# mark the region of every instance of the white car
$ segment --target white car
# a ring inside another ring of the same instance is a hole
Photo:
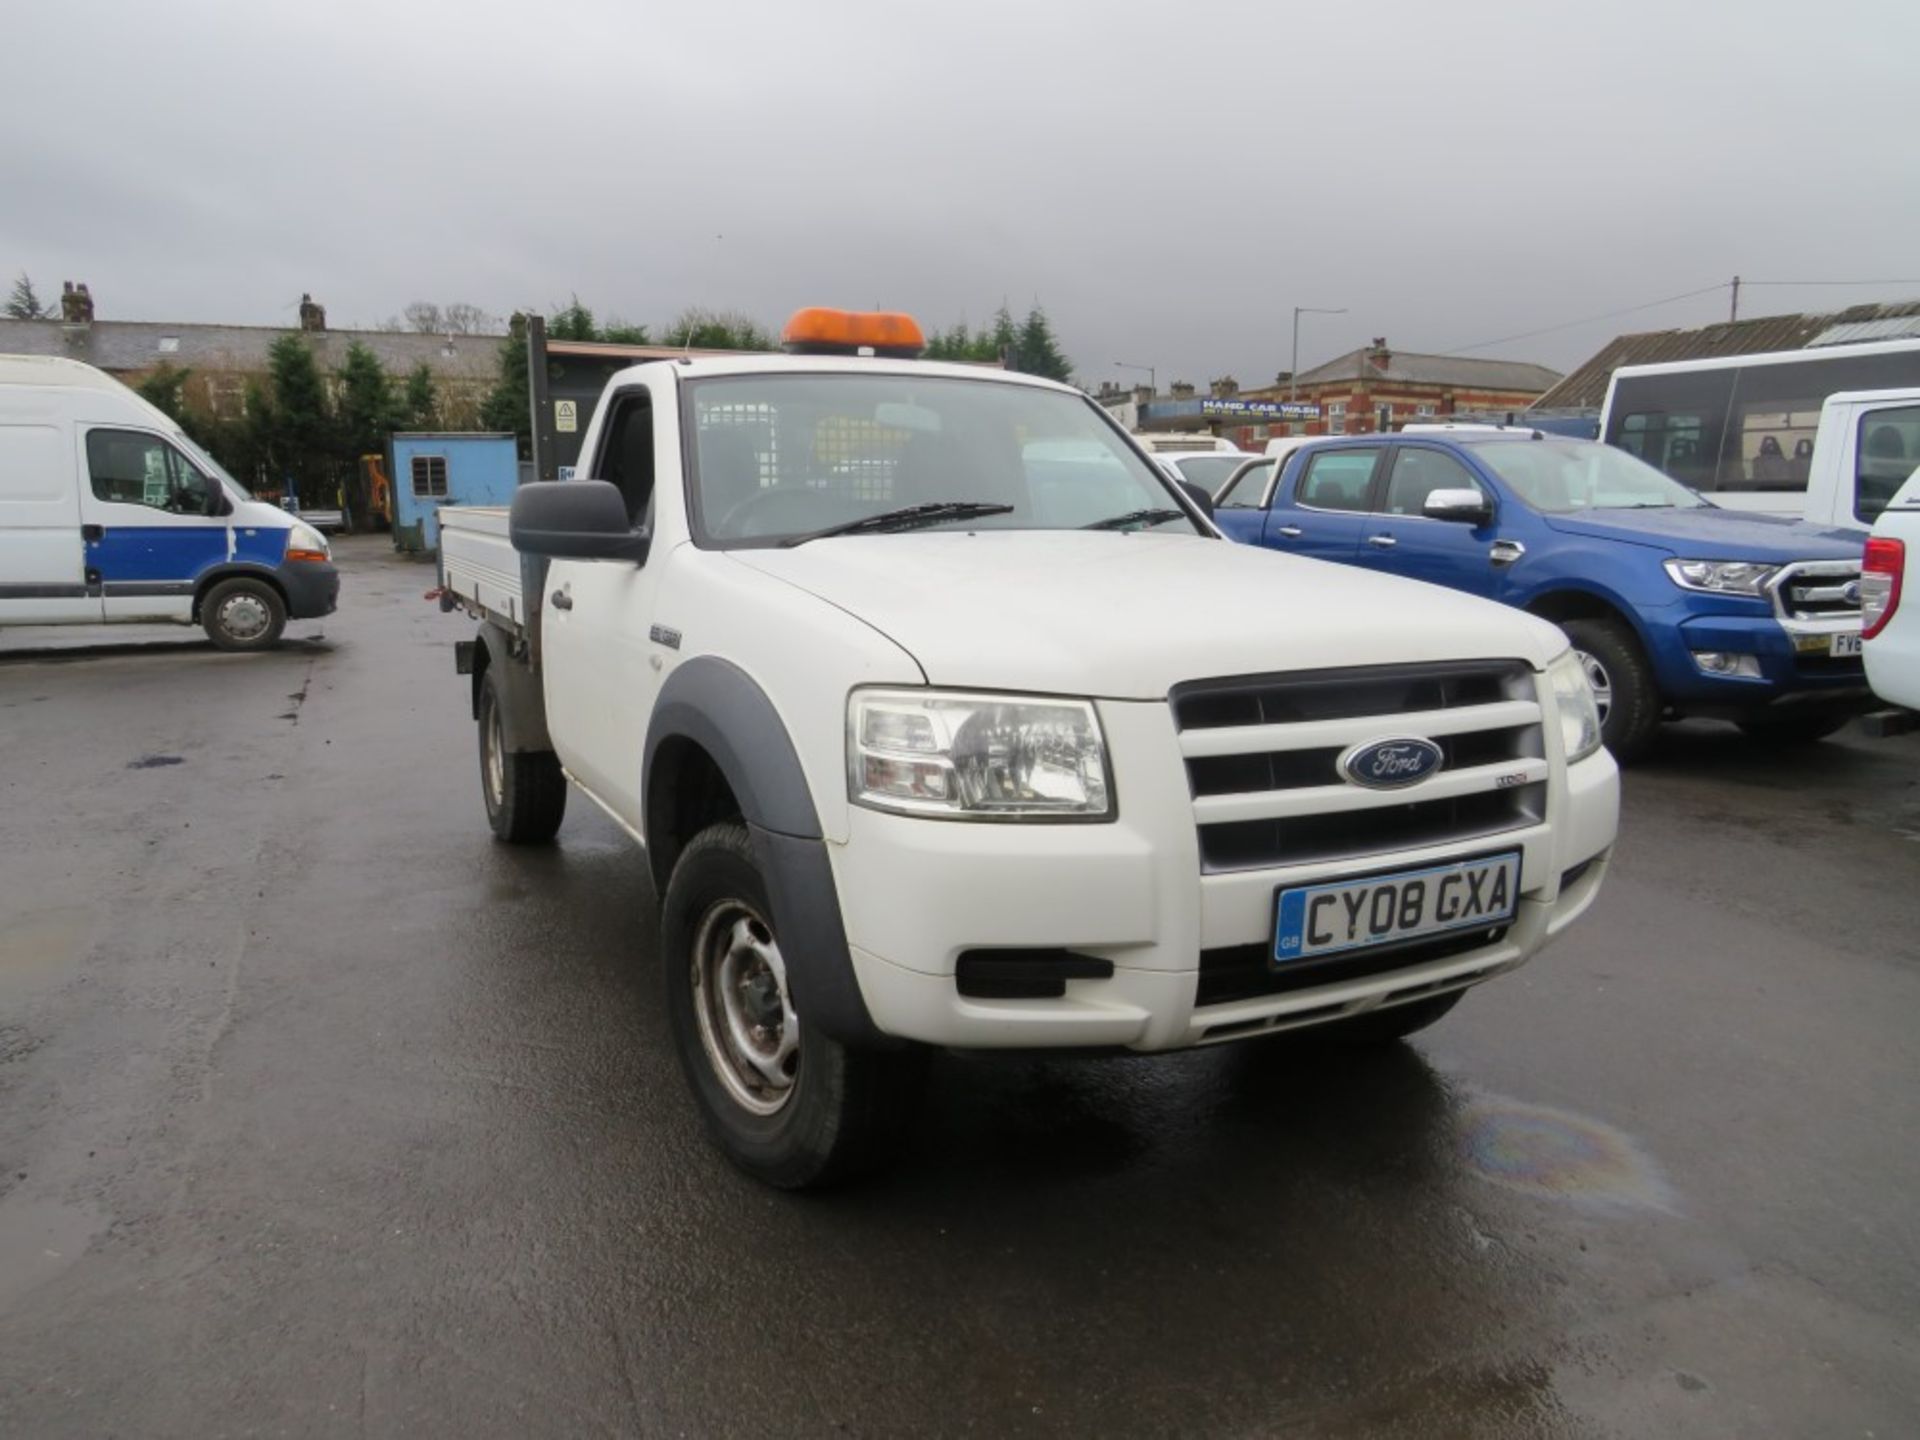
[[[1868,683],[1879,698],[1909,710],[1920,711],[1920,597],[1907,594],[1917,580],[1915,560],[1920,557],[1920,471],[1916,471],[1898,490],[1877,517],[1868,540],[1861,578],[1863,654]]]
[[[443,513],[443,592],[483,622],[457,658],[471,679],[485,808],[496,836],[520,843],[553,838],[572,782],[643,846],[660,901],[663,995],[688,1081],[722,1150],[747,1172],[786,1187],[823,1180],[883,1151],[905,1116],[924,1049],[1168,1051],[1319,1025],[1361,1040],[1396,1039],[1438,1019],[1466,989],[1518,967],[1594,903],[1616,834],[1617,780],[1583,671],[1556,626],[1451,590],[1237,546],[1083,393],[1036,377],[921,361],[911,320],[803,311],[787,329],[788,353],[640,364],[612,378],[584,433],[578,480],[522,486],[509,511],[463,507]]]
[[[1155,457],[1175,478],[1197,485],[1209,495],[1217,495],[1243,464],[1260,457],[1238,450],[1196,453],[1161,453]]]

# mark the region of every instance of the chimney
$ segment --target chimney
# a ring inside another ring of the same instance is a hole
[[[89,326],[93,318],[93,300],[85,283],[77,285],[70,281],[64,281],[60,302],[62,323],[69,326]]]
[[[1366,354],[1367,364],[1373,368],[1384,373],[1390,368],[1393,356],[1384,337],[1374,337]]]
[[[1154,388],[1148,384],[1140,384],[1133,387],[1132,394],[1134,402],[1139,405],[1151,403],[1155,398]]]
[[[1274,384],[1278,386],[1288,385],[1293,380],[1293,372],[1285,370],[1276,373]]]
[[[1173,382],[1170,388],[1170,395],[1177,401],[1192,399],[1195,393],[1195,386],[1189,382],[1183,380]]]
[[[310,294],[303,292],[299,307],[300,327],[303,331],[322,332],[326,330],[325,307],[313,301]]]
[[[1213,379],[1209,383],[1210,395],[1215,399],[1231,399],[1238,395],[1239,387],[1236,379],[1230,375]]]

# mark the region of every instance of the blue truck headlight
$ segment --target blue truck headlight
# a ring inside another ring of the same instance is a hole
[[[1111,815],[1111,788],[1103,736],[1093,703],[1085,700],[920,690],[855,690],[848,700],[849,799],[868,808],[937,818],[1095,820]]]
[[[1759,596],[1778,570],[1777,566],[1757,562],[1668,559],[1662,563],[1672,582],[1683,589],[1710,593]]]
[[[1583,759],[1597,750],[1601,743],[1601,723],[1593,691],[1584,668],[1573,651],[1568,649],[1549,664],[1545,673],[1546,687],[1551,695],[1560,726],[1564,753],[1568,764]]]

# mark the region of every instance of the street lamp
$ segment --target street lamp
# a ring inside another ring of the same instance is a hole
[[[1154,367],[1150,366],[1117,361],[1113,363],[1116,368],[1125,368],[1140,371],[1144,371],[1149,374],[1149,384],[1157,398],[1157,373]]]
[[[1289,402],[1293,401],[1297,395],[1299,317],[1304,313],[1327,314],[1331,315],[1348,313],[1344,307],[1336,308],[1294,306],[1293,310],[1292,329],[1292,356],[1289,374]]]

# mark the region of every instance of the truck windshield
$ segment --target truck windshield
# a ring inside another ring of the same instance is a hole
[[[1085,398],[1037,387],[947,376],[836,372],[750,374],[689,381],[686,420],[692,434],[689,497],[701,542],[724,548],[768,545],[906,507],[947,503],[1010,506],[1006,512],[960,518],[915,528],[1073,529],[1151,511],[1135,524],[1164,533],[1199,534],[1171,489]]]
[[[1544,513],[1569,514],[1591,509],[1694,508],[1708,505],[1699,495],[1622,450],[1597,442],[1573,440],[1499,440],[1469,442],[1477,458],[1497,475],[1529,506]]]

